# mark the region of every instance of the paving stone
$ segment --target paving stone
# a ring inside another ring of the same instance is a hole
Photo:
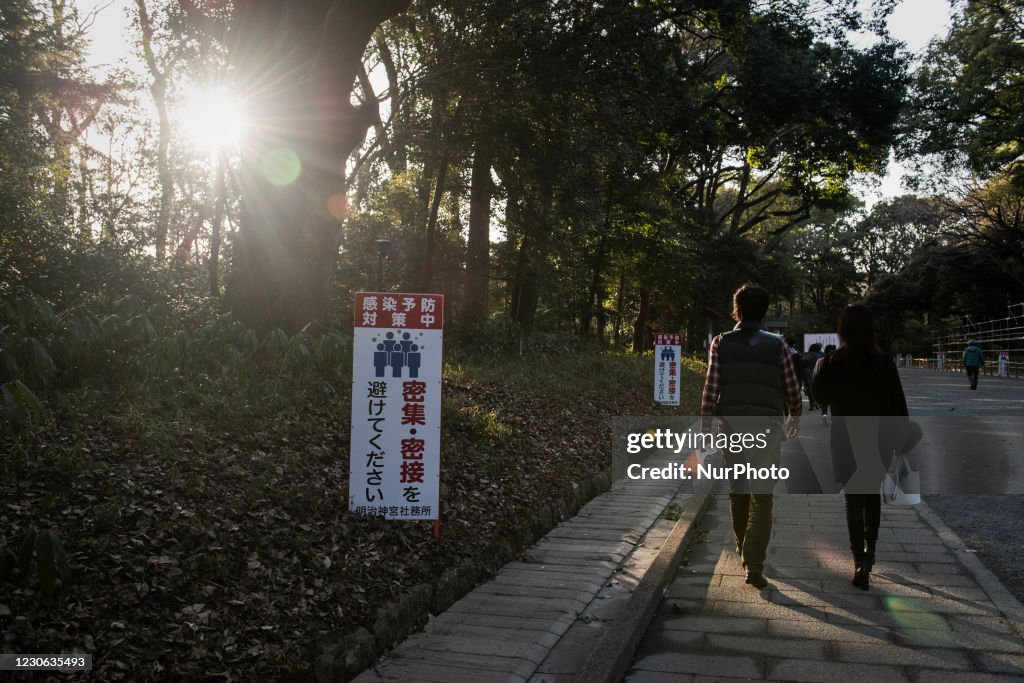
[[[877,555],[876,560],[876,564],[880,566],[884,566],[890,563],[900,565],[905,563],[916,564],[926,563],[949,564],[954,564],[958,562],[955,557],[949,553],[927,552],[901,550],[899,551],[887,551]]]
[[[765,601],[759,603],[755,602],[743,602],[716,600],[704,609],[704,614],[716,616],[729,616],[774,619],[806,620],[821,621],[824,614],[821,610],[808,606],[788,606],[778,605]]]
[[[817,683],[848,683],[852,681],[879,681],[887,683],[909,682],[907,676],[898,668],[889,666],[821,661],[787,659],[774,661],[769,664],[766,679],[778,681],[811,681]]]
[[[676,673],[668,673],[652,671],[632,671],[623,679],[624,683],[692,683],[695,678],[691,675],[683,675]]]
[[[931,670],[921,670],[915,673],[915,683],[1019,683],[1024,682],[1024,676],[1008,676],[1004,674],[996,674],[973,672],[950,672]]]
[[[705,674],[709,673],[742,678],[762,678],[761,669],[756,659],[752,657],[713,655],[663,652],[636,659],[633,669],[689,674]]]
[[[926,587],[959,586],[977,586],[977,581],[971,576],[964,574],[930,574],[916,571],[900,572],[879,569],[872,572],[872,581],[878,580]]]
[[[517,617],[527,614],[542,618],[555,618],[568,615],[573,617],[585,608],[586,604],[576,600],[550,599],[537,600],[503,596],[488,595],[486,600],[482,595],[471,594],[472,598],[461,600],[449,607],[449,611],[498,616],[506,616]]]
[[[410,640],[392,652],[397,656],[408,657],[413,652],[432,651],[436,652],[466,654],[526,660],[538,665],[542,662],[547,653],[547,648],[533,642],[517,641],[492,637],[483,634],[479,636],[461,633],[452,635],[426,634]]]
[[[589,591],[594,594],[605,587],[608,582],[585,577],[575,577],[566,574],[536,573],[532,574],[520,572],[503,572],[495,578],[494,583],[499,583],[503,585],[527,587],[537,587],[557,589],[570,589],[578,591]]]
[[[823,623],[816,620],[797,620],[780,619],[768,621],[768,635],[773,636],[815,640],[849,642],[860,642],[873,644],[894,642],[894,637],[891,630],[883,627],[852,623],[844,624]]]
[[[590,592],[586,592],[574,587],[564,587],[522,586],[503,581],[492,581],[477,588],[474,592],[478,595],[494,595],[515,597],[563,599],[574,599],[585,605],[591,600],[594,594]]]
[[[658,617],[652,625],[652,630],[690,630],[703,633],[728,633],[763,634],[767,632],[769,622],[765,619],[703,616],[683,616],[679,617]]]
[[[517,628],[503,628],[498,625],[476,625],[452,623],[440,624],[434,619],[424,633],[428,635],[447,636],[471,636],[479,638],[488,638],[500,641],[538,643],[553,645],[558,640],[558,636],[547,630],[532,630]]]
[[[1019,637],[1008,634],[999,634],[977,629],[954,630],[946,632],[923,629],[919,630],[908,629],[897,634],[897,640],[898,644],[915,645],[923,643],[929,646],[940,647],[955,647],[959,649],[975,651],[986,653],[997,653],[1024,654],[1024,648]]]
[[[1011,654],[1007,653],[985,653],[981,654],[975,654],[974,658],[982,671],[994,673],[1020,675],[1024,675],[1024,655]]]
[[[971,663],[963,652],[957,650],[900,646],[877,643],[857,643],[839,642],[835,644],[838,661],[945,669],[968,670],[973,668]]]
[[[412,647],[407,641],[390,652],[388,656],[391,661],[437,666],[446,666],[458,669],[476,669],[484,671],[513,672],[524,665],[533,666],[529,660],[514,657],[510,657],[454,652],[442,652]]]
[[[707,639],[708,651],[730,651],[738,653],[793,658],[826,659],[826,641],[790,638],[786,639],[728,634],[708,634]]]
[[[948,574],[967,575],[969,572],[960,563],[941,563],[916,561],[917,572],[921,574],[932,574],[941,575]]]
[[[977,615],[982,616],[987,615],[997,617],[1002,614],[996,606],[988,602],[969,600],[958,600],[934,595],[925,599],[903,601],[898,608],[890,605],[890,610],[895,611],[902,609],[909,611],[924,611],[948,614]]]
[[[428,630],[437,625],[455,626],[459,625],[489,627],[499,628],[511,630],[524,630],[551,633],[558,636],[564,633],[575,618],[567,615],[560,615],[557,619],[539,618],[533,618],[518,616],[505,616],[490,614],[461,613],[446,611],[431,621]]]
[[[687,652],[698,652],[705,649],[702,645],[706,634],[697,631],[677,630],[660,630],[649,637],[644,639],[635,656],[638,660],[649,654],[664,652],[682,653]]]
[[[428,681],[432,683],[507,683],[509,679],[509,672],[450,666],[406,661],[387,660],[377,666],[378,672],[372,673],[368,671],[353,679],[353,683],[370,683],[374,681],[398,681],[404,683],[410,681]]]

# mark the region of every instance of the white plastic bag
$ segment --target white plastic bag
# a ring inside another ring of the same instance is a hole
[[[884,503],[889,505],[900,506],[916,505],[921,502],[920,473],[914,469],[908,457],[902,453],[894,456],[893,461],[880,487],[880,494]]]

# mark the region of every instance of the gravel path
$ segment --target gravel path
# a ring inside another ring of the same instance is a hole
[[[1003,583],[1016,598],[1024,603],[1024,530],[1020,527],[1024,519],[1024,495],[931,495],[925,497],[925,501],[960,537],[969,549],[976,550],[980,559]]]
[[[1004,584],[1015,597],[1024,602],[1024,511],[1024,495],[927,495],[924,500],[961,538],[969,548],[976,550],[980,559]],[[911,415],[938,414],[987,417],[1020,416],[1024,411],[1024,380],[982,377],[977,391],[970,391],[965,377],[958,373],[941,373],[925,370],[900,370]],[[1014,457],[1021,457],[1022,449],[1014,447]]]

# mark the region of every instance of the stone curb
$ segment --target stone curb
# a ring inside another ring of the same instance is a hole
[[[348,681],[358,675],[388,650],[425,624],[430,614],[439,614],[493,575],[522,550],[531,546],[561,522],[574,516],[583,505],[611,487],[610,469],[571,484],[562,499],[536,510],[513,537],[495,539],[488,551],[449,570],[432,582],[413,587],[398,604],[388,604],[379,608],[369,628],[360,628],[335,642],[325,641],[312,651],[309,660],[297,664],[285,677],[289,681]]]
[[[639,583],[622,613],[602,636],[584,666],[575,677],[576,683],[619,683],[628,670],[634,653],[651,622],[667,588],[681,563],[683,555],[695,536],[697,527],[714,496],[714,490],[694,494],[687,503],[673,529],[659,551],[657,556]]]
[[[1002,583],[981,561],[976,554],[966,551],[966,545],[954,531],[944,523],[936,513],[923,502],[915,506],[921,516],[934,530],[943,543],[956,557],[963,566],[970,571],[979,585],[995,605],[1010,621],[1018,635],[1024,640],[1024,605],[1006,589]]]

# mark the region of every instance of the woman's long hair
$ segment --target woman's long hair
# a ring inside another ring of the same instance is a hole
[[[846,307],[839,316],[837,324],[841,345],[833,354],[833,362],[838,364],[858,374],[873,374],[881,369],[884,356],[877,341],[874,318],[869,309],[861,304],[854,304]]]

